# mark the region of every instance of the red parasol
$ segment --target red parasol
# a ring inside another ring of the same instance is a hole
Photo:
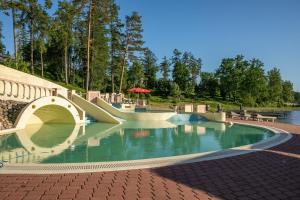
[[[141,88],[131,88],[133,89],[128,89],[128,92],[139,93],[149,93],[153,91],[151,90],[149,90]]]
[[[137,138],[148,137],[150,134],[151,133],[147,130],[139,130],[141,131],[137,131],[134,133],[134,137]]]

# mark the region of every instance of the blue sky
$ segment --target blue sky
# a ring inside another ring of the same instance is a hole
[[[214,71],[219,65],[222,58],[227,57],[233,57],[238,54],[243,54],[247,59],[258,58],[264,62],[266,71],[273,67],[281,68],[282,78],[292,81],[296,90],[300,91],[300,0],[242,0],[188,0],[184,1],[170,0],[116,0],[121,8],[120,13],[122,18],[134,11],[138,11],[142,16],[144,31],[145,46],[149,47],[156,55],[160,59],[164,56],[170,57],[174,48],[184,51],[190,51],[196,56],[202,58],[203,62],[203,71]],[[0,14],[1,20],[4,24],[5,43],[9,51],[13,52],[11,20]]]

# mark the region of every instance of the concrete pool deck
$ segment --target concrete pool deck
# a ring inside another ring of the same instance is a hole
[[[250,123],[282,129],[288,132],[292,133],[292,138],[286,142],[266,150],[221,159],[156,168],[105,172],[64,174],[40,175],[21,174],[15,175],[0,175],[0,199],[16,200],[75,199],[108,199],[124,200],[141,199],[244,199],[299,199],[300,193],[300,126],[277,123],[246,121]]]

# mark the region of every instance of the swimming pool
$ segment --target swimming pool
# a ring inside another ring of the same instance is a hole
[[[93,123],[86,126],[78,126],[62,124],[32,125],[21,131],[0,137],[0,159],[5,160],[9,163],[78,163],[116,161],[134,160],[175,156],[214,151],[218,151],[259,142],[273,136],[273,132],[262,128],[236,124],[229,126],[222,123],[209,122],[201,119],[193,120],[181,116],[181,118],[174,119],[170,121],[150,122],[149,121],[141,122],[131,121],[115,126],[110,124],[98,123]]]

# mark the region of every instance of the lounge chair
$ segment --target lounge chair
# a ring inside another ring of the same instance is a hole
[[[235,112],[231,111],[229,114],[229,117],[233,119],[237,118],[240,119],[241,117],[241,115]]]
[[[252,117],[250,116],[252,115],[248,114],[245,110],[241,112],[241,119],[248,120],[248,119]]]
[[[251,118],[251,115],[246,113],[244,114],[242,114],[241,117],[242,119],[247,120]]]
[[[269,116],[265,116],[258,114],[253,118],[256,119],[258,121],[265,121],[263,120],[269,121],[269,120],[273,122],[276,122],[274,121],[278,118],[277,117]]]

